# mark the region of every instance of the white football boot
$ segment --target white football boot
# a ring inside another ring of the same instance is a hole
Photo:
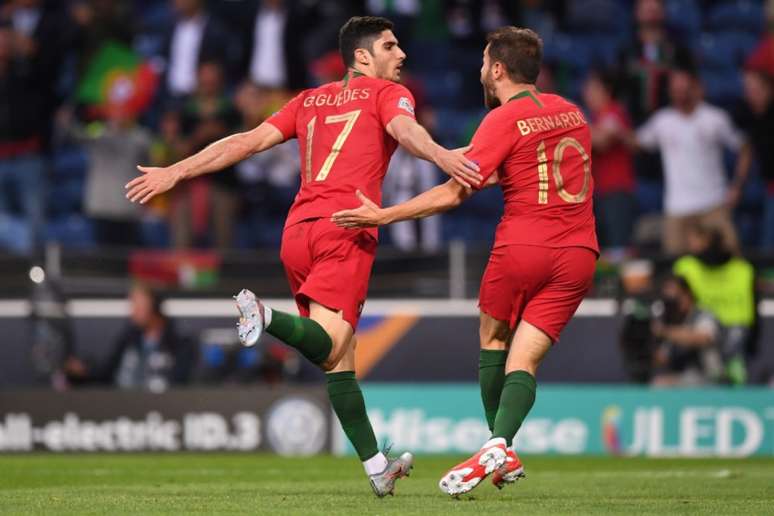
[[[395,482],[402,477],[408,477],[413,466],[413,456],[410,452],[405,452],[396,459],[389,459],[384,471],[373,475],[369,475],[369,481],[373,490],[377,497],[381,498],[387,495],[394,495]],[[389,451],[389,446],[382,452],[387,458]]]
[[[238,309],[240,313],[240,319],[237,324],[239,339],[244,346],[252,346],[256,344],[265,328],[265,310],[263,305],[250,290],[243,289],[234,297]]]

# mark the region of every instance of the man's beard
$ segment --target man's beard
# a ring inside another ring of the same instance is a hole
[[[501,102],[494,92],[494,88],[490,86],[491,82],[486,76],[482,82],[482,84],[484,95],[485,106],[489,109],[494,109],[500,106]]]
[[[381,65],[377,64],[377,77],[382,79],[387,80],[398,83],[400,82],[400,78],[393,70],[393,73],[390,73],[390,69],[389,64],[385,64]]]

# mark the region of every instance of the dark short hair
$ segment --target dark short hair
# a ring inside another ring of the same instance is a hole
[[[614,71],[604,68],[593,68],[586,79],[597,81],[608,94],[612,97],[616,97],[618,92],[619,82],[618,74]]]
[[[506,26],[487,34],[487,42],[489,46],[489,56],[492,61],[499,61],[504,65],[510,78],[515,82],[533,84],[537,81],[542,61],[543,43],[538,34],[531,29]]]
[[[662,288],[669,284],[675,285],[682,292],[687,295],[694,301],[696,300],[695,295],[687,280],[684,276],[673,274],[667,274],[664,278],[661,283]]]
[[[339,34],[339,49],[345,66],[350,67],[354,65],[354,54],[357,48],[367,48],[373,55],[373,43],[381,34],[384,30],[393,30],[394,24],[389,20],[382,17],[366,16],[358,17],[357,16],[349,19],[341,28]]]

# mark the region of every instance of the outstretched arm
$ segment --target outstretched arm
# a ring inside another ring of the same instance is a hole
[[[363,204],[359,208],[340,211],[332,215],[333,222],[342,227],[351,228],[373,227],[406,220],[423,218],[448,211],[458,206],[466,199],[472,195],[473,190],[465,188],[453,180],[447,182],[430,189],[403,203],[386,208],[381,208],[358,190],[356,195]],[[485,186],[490,186],[497,183],[497,176],[493,175]]]
[[[471,184],[479,185],[482,178],[477,164],[467,158],[461,153],[446,149],[434,141],[426,129],[409,116],[400,115],[393,118],[386,126],[386,130],[398,143],[415,156],[434,163],[462,186],[470,188]]]
[[[145,203],[155,196],[169,190],[182,180],[221,170],[247,158],[256,153],[261,152],[283,142],[285,138],[279,129],[269,123],[264,123],[249,131],[235,134],[214,142],[196,154],[167,167],[153,167],[137,166],[138,170],[144,174],[131,181],[126,185],[127,192],[126,197],[132,202]]]

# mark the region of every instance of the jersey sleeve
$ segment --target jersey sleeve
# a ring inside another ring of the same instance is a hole
[[[515,141],[516,128],[514,122],[503,110],[497,109],[487,114],[476,131],[471,141],[473,148],[465,155],[472,161],[478,164],[480,169],[479,173],[483,176],[480,186],[472,185],[477,189],[482,188],[490,177],[503,163],[513,148]]]
[[[406,87],[396,83],[385,87],[380,93],[378,100],[378,112],[382,126],[385,127],[398,115],[403,115],[415,119],[415,101],[413,95]]]
[[[277,128],[282,134],[285,140],[288,140],[296,137],[296,118],[299,110],[302,104],[305,91],[296,96],[283,106],[280,110],[269,117],[266,122]]]

